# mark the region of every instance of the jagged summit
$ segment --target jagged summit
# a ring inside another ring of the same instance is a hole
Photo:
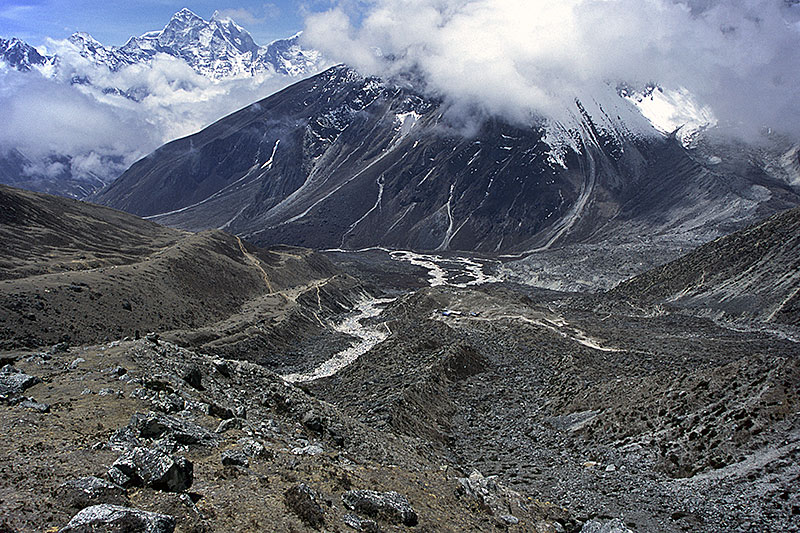
[[[184,7],[172,16],[172,20],[193,20],[191,19],[204,20],[200,16],[196,14],[188,8]]]
[[[0,64],[4,63],[18,70],[25,72],[29,71],[37,67],[42,67],[52,62],[52,58],[47,57],[38,52],[34,47],[15,37],[7,39],[0,38]]]
[[[260,47],[248,32],[231,18],[221,15],[217,10],[208,21],[187,8],[183,8],[172,16],[170,20],[162,30],[147,32],[137,37],[132,37],[121,47],[106,47],[84,32],[75,33],[69,39],[82,56],[99,65],[104,65],[113,71],[132,64],[150,64],[158,54],[165,54],[184,61],[199,74],[216,79],[247,77],[260,73],[272,72],[284,75],[299,76],[318,70],[324,60],[317,51],[302,48],[299,43],[299,33],[287,39],[280,39]]]

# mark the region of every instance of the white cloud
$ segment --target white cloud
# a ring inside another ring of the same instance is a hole
[[[366,73],[386,76],[409,71],[420,74],[429,90],[442,95],[456,104],[520,120],[529,120],[531,112],[559,120],[577,96],[602,92],[607,85],[622,82],[642,86],[652,81],[670,89],[687,89],[701,104],[710,106],[721,122],[746,135],[767,126],[797,134],[800,130],[800,36],[796,28],[798,8],[780,0],[430,0],[368,0],[356,8],[347,3],[307,17],[305,40],[329,57],[355,66]]]
[[[219,10],[218,16],[224,19],[226,18],[234,20],[238,23],[246,25],[254,26],[270,20],[275,20],[280,16],[281,12],[280,8],[275,3],[265,3],[260,6],[255,8],[235,8]]]
[[[29,14],[30,11],[34,9],[34,6],[22,4],[23,5],[9,5],[5,7],[0,8],[0,18],[2,18],[15,21],[24,19],[25,16]]]

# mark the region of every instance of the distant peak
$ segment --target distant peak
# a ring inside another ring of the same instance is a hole
[[[224,16],[221,14],[219,10],[215,10],[211,17],[210,21],[225,22],[230,22],[232,21],[230,17]]]
[[[69,41],[71,42],[75,42],[79,41],[83,42],[101,44],[87,32],[75,32],[70,36]]]
[[[173,15],[172,19],[185,20],[189,20],[196,19],[203,20],[201,17],[189,9],[184,7]]]

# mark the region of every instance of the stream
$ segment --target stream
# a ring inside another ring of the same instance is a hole
[[[379,343],[388,338],[390,331],[385,324],[365,325],[361,322],[380,316],[388,305],[397,298],[371,298],[360,301],[343,320],[332,327],[335,331],[349,335],[356,339],[351,346],[339,352],[309,372],[295,373],[282,376],[285,381],[292,383],[307,382],[331,376],[348,366]],[[453,257],[447,258],[436,255],[422,254],[409,251],[379,249],[388,253],[392,260],[404,262],[426,269],[428,273],[428,284],[432,287],[447,285],[460,288],[487,283],[500,282],[500,277],[484,273],[484,263],[465,257]]]

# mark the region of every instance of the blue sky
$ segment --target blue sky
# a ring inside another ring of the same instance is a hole
[[[275,39],[290,36],[303,28],[303,12],[329,8],[332,2],[328,0],[308,0],[299,2],[283,0],[177,0],[0,0],[0,37],[18,37],[35,46],[43,45],[47,37],[62,39],[77,31],[85,31],[106,45],[122,45],[131,36],[163,28],[173,14],[185,6],[207,20],[215,10],[219,10],[232,18],[252,34],[257,43],[264,44]]]

